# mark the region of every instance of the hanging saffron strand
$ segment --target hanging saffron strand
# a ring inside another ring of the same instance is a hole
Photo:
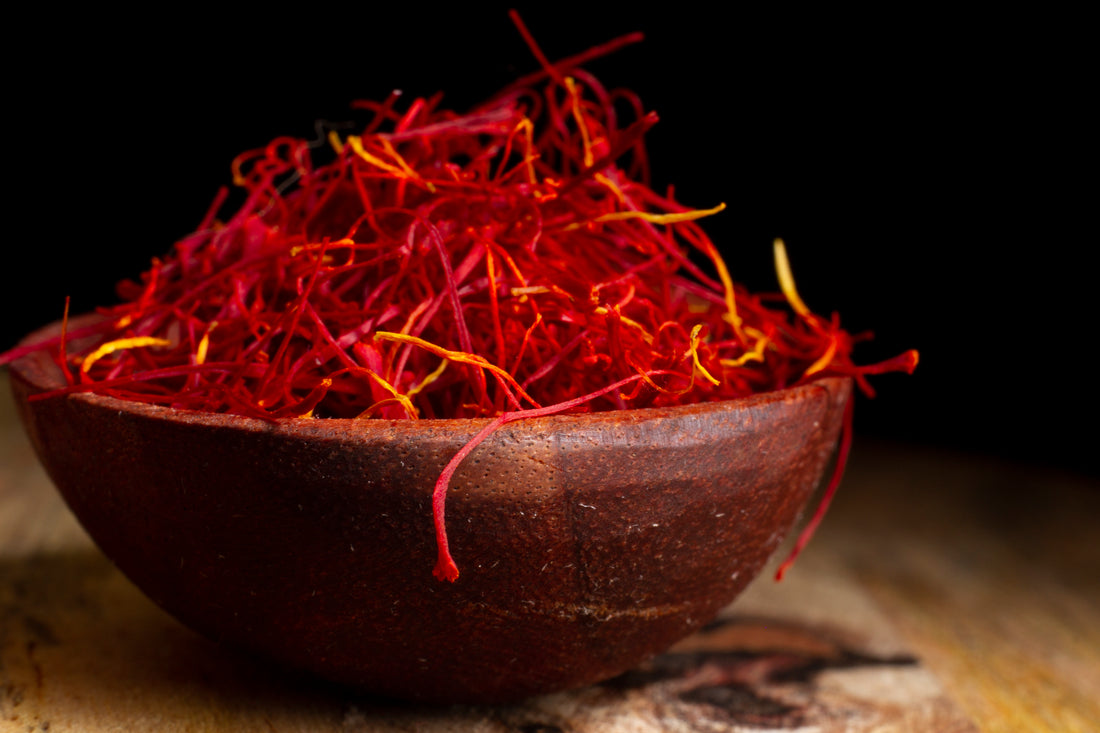
[[[445,466],[434,487],[432,501],[438,556],[433,573],[437,579],[454,582],[459,576],[459,570],[450,553],[445,524],[445,501],[450,482],[459,465],[476,447],[506,424],[514,421],[560,414],[576,408],[612,391],[619,390],[631,383],[641,379],[641,375],[636,375],[602,388],[590,394],[545,407],[513,412],[503,412],[487,424],[466,443]]]
[[[850,396],[846,404],[843,418],[841,438],[831,477],[811,518],[800,532],[790,552],[777,569],[775,576],[777,581],[781,580],[810,541],[827,512],[842,479],[848,460],[852,442],[853,400]]]

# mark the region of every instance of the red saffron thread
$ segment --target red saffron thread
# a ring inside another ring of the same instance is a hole
[[[854,401],[850,398],[845,406],[840,443],[833,472],[813,515],[800,532],[791,550],[785,560],[779,565],[775,577],[777,581],[782,579],[813,536],[818,526],[826,514],[843,476],[850,453],[853,429],[853,411]]]
[[[432,503],[437,538],[438,560],[433,573],[437,579],[454,582],[459,576],[459,571],[450,553],[445,528],[445,501],[450,481],[461,462],[481,443],[507,423],[523,419],[529,419],[563,413],[585,404],[605,394],[622,388],[631,383],[641,379],[643,375],[636,375],[607,386],[595,392],[554,405],[520,411],[502,413],[485,426],[459,450],[444,468],[434,487]]]
[[[67,300],[61,336],[0,353],[0,365],[36,350],[51,349],[68,385],[32,400],[85,391],[190,410],[231,413],[268,420],[330,418],[489,418],[489,422],[447,463],[432,492],[437,551],[436,577],[453,582],[459,575],[445,532],[445,499],[454,471],[476,446],[511,421],[584,410],[613,410],[734,399],[834,376],[850,377],[870,396],[872,374],[913,371],[919,358],[914,350],[872,365],[857,365],[850,354],[860,337],[809,310],[797,295],[781,242],[775,248],[781,295],[754,295],[732,280],[717,248],[696,220],[724,208],[693,209],[648,187],[644,135],[658,121],[629,90],[607,90],[579,65],[641,39],[633,33],[556,63],[547,60],[516,13],[511,17],[541,66],[466,115],[440,108],[441,96],[411,100],[402,112],[399,96],[351,104],[369,116],[358,135],[329,135],[330,149],[317,152],[308,141],[285,137],[239,155],[232,163],[233,182],[245,191],[245,202],[224,221],[217,217],[228,195],[222,188],[196,230],[136,281],[120,283],[121,305],[98,309],[99,320],[70,329]],[[847,404],[838,463],[820,504],[777,574],[781,577],[820,523],[840,481],[850,448],[852,403]],[[710,274],[690,258],[693,250],[712,266]],[[621,99],[636,117],[622,121]]]

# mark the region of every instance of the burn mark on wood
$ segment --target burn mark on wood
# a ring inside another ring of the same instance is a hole
[[[769,727],[801,727],[805,721],[805,717],[800,706],[791,705],[756,693],[749,686],[737,684],[705,685],[688,690],[680,695],[679,699],[687,703],[708,708],[712,711],[727,716],[733,721],[747,725],[757,725]]]
[[[528,723],[522,725],[517,729],[518,733],[565,733],[564,729],[557,725],[540,723]]]
[[[644,690],[647,697],[659,701],[666,708],[675,708],[682,719],[696,721],[703,727],[714,722],[779,729],[795,728],[808,724],[816,717],[813,708],[820,676],[825,672],[873,667],[913,667],[920,663],[911,654],[875,655],[862,650],[849,641],[838,640],[824,630],[807,628],[766,619],[719,619],[700,633],[708,639],[705,648],[667,653],[601,686],[610,694],[625,695]],[[728,646],[717,642],[725,636],[769,641],[750,649],[734,642]]]

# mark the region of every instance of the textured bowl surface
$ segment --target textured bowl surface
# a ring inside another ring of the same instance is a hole
[[[501,702],[595,682],[625,671],[706,623],[754,577],[790,529],[821,477],[837,440],[851,383],[836,378],[738,401],[516,421],[499,430],[464,460],[451,483],[446,516],[451,548],[462,574],[453,585],[434,579],[435,548],[430,499],[434,483],[449,458],[485,424],[474,420],[289,420],[277,422],[168,409],[88,394],[29,401],[27,396],[63,384],[50,358],[38,353],[11,364],[15,398],[35,449],[67,503],[105,554],[156,603],[202,634],[288,665],[381,695],[434,702]]]

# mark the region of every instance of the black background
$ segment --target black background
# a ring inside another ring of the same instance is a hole
[[[917,347],[923,361],[914,376],[886,375],[876,382],[880,395],[857,406],[858,432],[1100,475],[1092,457],[1097,401],[1093,387],[1095,319],[1090,253],[1097,241],[1093,222],[1095,174],[1086,56],[1074,18],[885,14],[735,15],[729,20],[688,5],[651,10],[543,4],[520,12],[550,59],[561,58],[630,31],[643,31],[647,40],[588,66],[607,86],[633,88],[662,119],[648,137],[656,188],[675,183],[680,201],[703,209],[725,201],[729,209],[706,223],[738,279],[756,290],[775,290],[770,241],[785,237],[803,298],[818,312],[839,311],[848,330],[877,333],[856,358],[867,362]],[[230,183],[229,163],[236,154],[283,134],[312,137],[315,121],[346,119],[353,98],[382,98],[395,87],[412,97],[443,91],[450,107],[463,110],[537,65],[501,7],[381,10],[361,5],[280,12],[265,6],[248,16],[122,17],[65,15],[30,24],[17,35],[34,51],[9,58],[7,232],[0,350],[29,330],[59,317],[66,294],[77,312],[113,301],[115,281],[136,275],[199,222],[219,186]]]

